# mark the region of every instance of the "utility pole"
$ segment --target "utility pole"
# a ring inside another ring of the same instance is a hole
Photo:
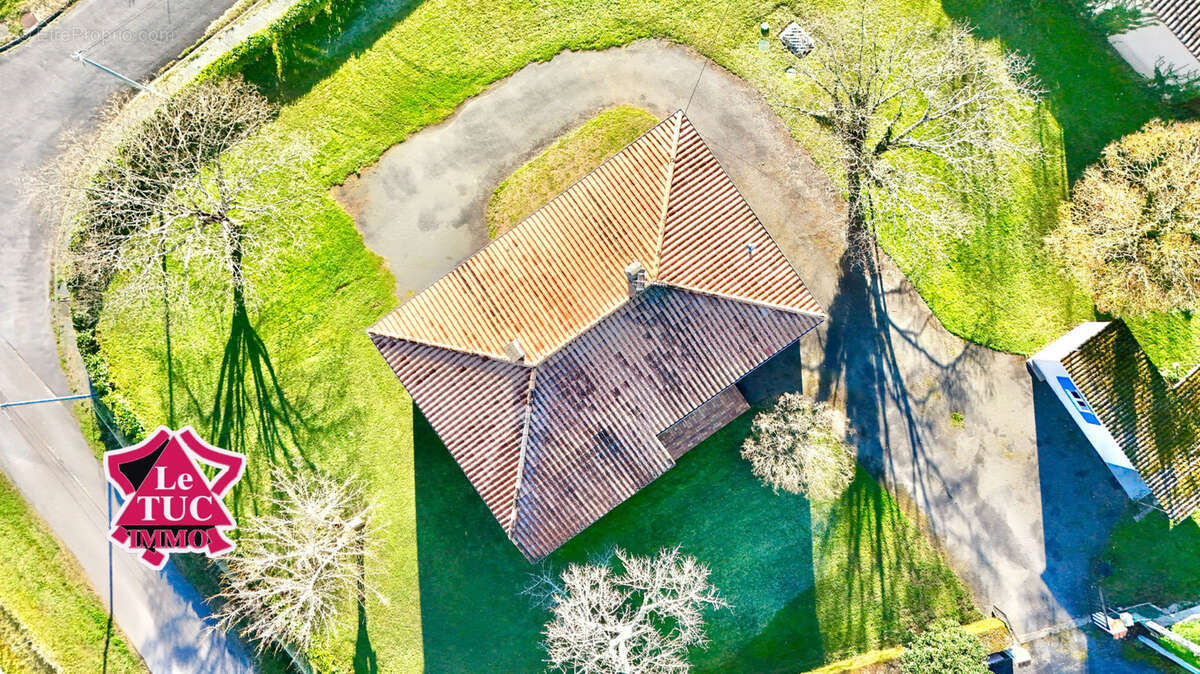
[[[167,97],[153,89],[121,74],[120,73],[84,56],[82,50],[71,53],[71,58],[76,61],[90,65],[114,77],[143,91],[165,99]]]
[[[0,408],[4,408],[45,403],[59,402],[92,398],[94,394],[90,394],[69,395],[38,399],[17,401],[0,402]]]

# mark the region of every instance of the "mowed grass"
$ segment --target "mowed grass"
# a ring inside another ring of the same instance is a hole
[[[1194,643],[1200,644],[1200,618],[1192,618],[1176,624],[1172,628],[1173,631]]]
[[[620,106],[602,112],[579,127],[570,131],[550,145],[547,149],[518,169],[496,187],[486,209],[486,217],[489,236],[494,238],[509,229],[660,121],[648,111],[630,106]]]
[[[616,546],[644,555],[674,544],[712,567],[711,580],[731,604],[730,609],[708,612],[709,649],[693,649],[691,658],[698,671],[803,671],[863,650],[898,643],[910,631],[941,615],[966,622],[977,617],[966,589],[888,493],[862,471],[838,501],[814,506],[802,497],[776,493],[758,482],[738,453],[753,414],[749,412],[682,457],[679,464],[558,550],[545,563],[557,571],[572,562],[585,562]],[[432,672],[487,671],[537,671],[545,654],[536,646],[549,612],[533,606],[521,592],[534,570],[509,542],[423,418],[416,421],[417,515],[426,666]]]
[[[0,604],[23,624],[43,653],[66,672],[146,672],[146,668],[115,625],[109,628],[108,615],[99,597],[92,591],[75,561],[58,543],[45,525],[30,511],[23,498],[4,476],[0,475],[0,570]]]
[[[1180,602],[1190,605],[1200,601],[1200,519],[1200,515],[1171,527],[1165,514],[1155,511],[1138,521],[1129,512],[1114,528],[1105,551],[1096,559],[1095,574],[1110,604],[1123,606],[1147,601],[1163,607]]]
[[[953,331],[986,345],[1026,354],[1062,334],[1061,326],[1094,318],[1090,302],[1045,253],[1040,240],[1055,224],[1057,201],[1065,196],[1069,181],[1075,181],[1109,143],[1135,131],[1154,118],[1170,119],[1184,112],[1164,105],[1110,47],[1104,35],[1072,13],[1061,0],[1016,0],[1000,3],[983,0],[944,0],[946,15],[973,24],[977,36],[1030,57],[1045,91],[1045,107],[1049,117],[1032,128],[1047,141],[1048,160],[1022,179],[1020,209],[1009,215],[1001,214],[962,246],[947,245],[954,253],[949,270],[922,269],[919,256],[903,255],[897,257],[943,323]],[[1200,361],[1200,321],[1187,312],[1125,318],[1152,360],[1168,375],[1178,376]]]
[[[546,616],[517,605],[519,557],[491,519],[474,517],[484,506],[451,462],[440,482],[424,477],[419,454],[414,477],[412,404],[365,336],[364,329],[395,305],[392,280],[380,259],[366,250],[349,217],[328,197],[286,214],[303,236],[284,261],[269,266],[246,262],[259,296],[251,322],[276,379],[264,380],[262,402],[275,427],[286,427],[284,444],[260,442],[256,409],[247,409],[243,440],[250,453],[251,471],[235,498],[239,517],[253,513],[270,465],[298,464],[367,480],[386,528],[367,567],[370,592],[362,616],[349,604],[340,634],[317,654],[340,664],[377,662],[382,671],[406,671],[452,663],[476,669],[514,652],[522,663],[536,663],[535,628]],[[789,13],[768,0],[634,0],[622,3],[587,0],[535,3],[382,0],[338,6],[335,23],[317,19],[278,46],[279,64],[270,55],[244,66],[244,74],[285,107],[256,147],[266,153],[281,136],[304,135],[319,149],[315,161],[290,179],[323,193],[422,127],[446,118],[463,101],[530,62],[546,60],[564,49],[600,49],[651,36],[684,42],[758,86],[780,75],[779,63],[757,51],[757,24],[766,17],[778,26]],[[799,567],[782,566],[766,542],[740,524],[743,513],[718,499],[722,470],[696,479],[707,488],[675,497],[670,473],[635,500],[678,498],[660,516],[624,507],[600,522],[602,535],[585,534],[561,554],[569,558],[608,541],[642,551],[697,538],[672,512],[704,519],[713,540],[694,549],[730,578],[753,578],[753,587],[727,582],[748,619],[717,618],[713,649],[699,657],[712,666],[737,659],[761,635],[760,656],[815,661],[809,636],[779,637],[810,612],[822,616],[821,658],[873,645],[894,635],[905,614],[891,605],[911,580],[902,573],[879,588],[887,602],[869,595],[881,577],[813,573],[813,599],[800,600],[804,545],[787,548]],[[1048,161],[1012,178],[1025,194],[1005,214],[987,219],[967,243],[932,241],[953,264],[944,272],[923,263],[922,250],[885,242],[945,323],[959,333],[997,348],[1028,352],[1091,315],[1088,303],[1047,260],[1040,243],[1052,205],[1063,197],[1073,131],[1062,132],[1055,109],[1034,116],[1027,131],[1046,139]],[[229,339],[229,311],[216,297],[171,320],[172,359],[167,359],[162,306],[105,315],[97,333],[116,381],[148,428],[166,422],[211,428],[220,367]],[[814,516],[814,541],[839,541],[838,530],[857,532],[852,542],[881,561],[905,553],[909,538],[884,537],[862,509],[840,517]],[[1091,38],[1074,43],[1080,63],[1114,63],[1106,46]],[[896,11],[912,12],[930,21],[947,20],[937,3],[895,3]],[[1064,27],[1043,20],[1058,11],[1053,1],[1029,17],[1055,38]],[[446,527],[422,527],[423,512],[445,510]],[[775,507],[759,506],[761,522],[783,517]],[[795,135],[818,146],[811,130],[795,126]],[[820,2],[821,11],[847,11],[839,2]],[[628,528],[643,517],[660,523],[653,528]],[[814,569],[839,568],[817,553]],[[893,506],[882,507],[880,519],[895,521]],[[419,574],[425,573],[458,573],[436,581]],[[1100,80],[1090,96],[1111,91]],[[888,501],[882,492],[867,500]]]
[[[312,124],[330,132],[321,163],[330,183],[374,161],[385,149],[414,131],[447,115],[457,104],[528,63],[548,59],[563,49],[597,49],[624,44],[641,37],[659,37],[686,43],[763,90],[776,90],[788,57],[777,49],[766,55],[757,50],[757,26],[762,19],[781,27],[796,14],[776,4],[757,0],[712,0],[697,3],[640,1],[613,5],[591,0],[571,0],[531,6],[489,2],[460,6],[434,0],[415,5],[397,2],[364,2],[365,8],[338,22],[336,31],[319,21],[303,29],[278,62],[272,55],[246,65],[245,74],[278,100],[290,102],[291,124]],[[1175,111],[1159,103],[1095,30],[1072,14],[1061,0],[1024,0],[1001,4],[972,0],[893,2],[880,4],[882,10],[938,24],[953,19],[969,22],[995,50],[1007,49],[1030,55],[1046,90],[1045,105],[1025,120],[1024,130],[1047,151],[1040,162],[1005,167],[1012,198],[995,209],[974,208],[978,228],[965,239],[931,236],[919,221],[884,233],[881,240],[946,327],[967,339],[1000,350],[1029,355],[1080,322],[1097,318],[1090,300],[1044,248],[1042,239],[1057,222],[1057,207],[1068,194],[1069,184],[1109,143],[1155,117],[1170,117]],[[1200,360],[1200,322],[1177,312],[1130,321],[1152,358],[1173,374]],[[791,120],[793,134],[836,174],[823,133],[800,120]],[[834,0],[805,3],[806,10],[854,12],[857,5]]]

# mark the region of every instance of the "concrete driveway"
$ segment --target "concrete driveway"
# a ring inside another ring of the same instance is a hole
[[[30,204],[16,183],[53,157],[64,131],[88,129],[104,101],[124,85],[110,76],[70,60],[72,51],[85,48],[89,57],[138,79],[150,75],[200,37],[208,25],[231,5],[234,0],[82,0],[33,38],[0,56],[0,86],[6,94],[0,104],[0,146],[4,149],[0,172],[0,328],[0,401],[39,398],[67,391],[51,326],[49,255],[54,226]],[[0,466],[73,555],[106,604],[112,590],[114,619],[154,672],[246,672],[251,663],[239,643],[206,627],[207,609],[193,590],[170,565],[161,573],[152,572],[118,549],[108,565],[106,488],[99,466],[66,405],[56,404],[0,410]]]
[[[918,506],[985,614],[995,605],[1007,614],[1018,634],[1034,636],[1086,615],[1090,611],[1089,565],[1124,506],[1124,496],[1054,401],[1033,384],[1021,358],[969,344],[946,331],[890,259],[883,259],[877,272],[863,275],[842,263],[844,207],[837,192],[756,92],[727,72],[679,46],[654,40],[601,52],[563,53],[546,63],[532,64],[462,105],[452,117],[390,149],[376,165],[334,193],[351,212],[368,245],[390,262],[400,298],[423,288],[484,243],[484,208],[495,185],[567,130],[607,107],[630,103],[662,116],[683,108],[830,315],[817,337],[802,340],[802,350],[781,358],[747,385],[760,393],[799,388],[844,407],[858,433],[860,459],[903,498]],[[1107,668],[1113,648],[1093,651],[1092,667]],[[1078,667],[1055,663],[1054,672],[1086,667],[1073,659]],[[1120,671],[1138,671],[1134,665],[1122,662]],[[963,424],[953,422],[951,412],[962,413]]]

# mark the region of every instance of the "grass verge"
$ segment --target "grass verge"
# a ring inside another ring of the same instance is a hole
[[[20,493],[0,474],[0,569],[0,606],[22,626],[42,653],[66,672],[146,672],[146,668],[115,625],[110,625],[107,614],[100,600],[91,590],[71,555],[63,550],[42,522],[29,510]],[[14,644],[0,644],[0,650],[19,655],[21,650]],[[0,638],[16,632],[0,628]]]
[[[1191,618],[1191,619],[1175,624],[1172,628],[1173,631],[1194,643],[1200,644],[1200,618]]]
[[[515,171],[495,189],[486,209],[486,220],[490,239],[502,234],[660,121],[649,112],[632,106],[620,106],[602,112],[587,122],[563,135],[536,157]]]

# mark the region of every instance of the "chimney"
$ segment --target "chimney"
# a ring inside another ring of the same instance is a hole
[[[628,281],[629,287],[629,296],[634,296],[646,288],[648,285],[647,273],[643,265],[639,261],[634,261],[626,267],[624,271]]]
[[[519,336],[504,346],[504,352],[507,358],[514,362],[522,362],[525,356],[525,352],[519,340]]]

